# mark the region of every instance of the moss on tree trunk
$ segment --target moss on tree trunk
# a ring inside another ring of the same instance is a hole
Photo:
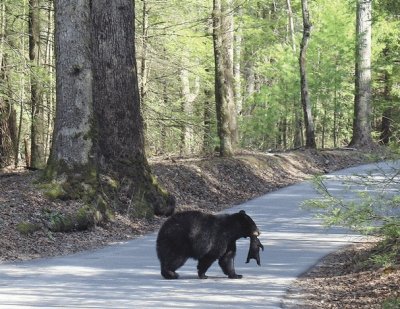
[[[114,212],[119,212],[136,217],[173,214],[175,204],[174,198],[158,186],[152,175],[144,153],[143,123],[140,106],[134,44],[134,14],[132,1],[128,0],[109,1],[101,0],[90,3],[74,0],[57,0],[55,4],[56,12],[56,34],[57,108],[52,149],[42,184],[48,196],[52,198],[83,200],[88,207],[83,211],[86,215],[61,216],[57,229],[96,224],[104,220],[112,219]]]

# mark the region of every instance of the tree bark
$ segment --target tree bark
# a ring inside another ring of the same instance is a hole
[[[242,93],[241,72],[241,65],[242,43],[242,21],[237,26],[236,32],[235,30],[234,35],[234,62],[233,66],[234,82],[234,91],[236,110],[236,114],[239,115],[242,113],[243,105]],[[237,15],[241,18],[243,14],[241,6],[239,6]]]
[[[391,124],[393,120],[393,107],[391,106],[387,106],[384,110],[382,116],[380,132],[381,132],[380,137],[380,143],[384,145],[388,145],[392,136]],[[388,71],[385,71],[384,76],[385,87],[384,88],[384,99],[387,103],[391,101],[391,92],[392,84],[390,75]]]
[[[31,74],[30,78],[31,88],[31,168],[41,169],[44,168],[46,164],[45,149],[45,134],[44,130],[45,126],[44,115],[44,111],[42,97],[42,92],[38,75],[38,69],[40,66],[41,49],[40,42],[40,13],[39,15],[40,0],[29,0],[29,56],[31,67]]]
[[[308,5],[307,0],[302,0],[303,30],[303,35],[302,40],[300,46],[300,55],[299,59],[300,67],[301,89],[301,100],[303,109],[305,126],[306,132],[306,148],[316,148],[315,136],[315,132],[312,114],[311,103],[309,94],[308,81],[306,71],[306,55],[312,26],[309,17]]]
[[[372,0],[357,0],[356,32],[355,87],[354,115],[353,122],[353,135],[349,146],[363,148],[369,148],[373,143],[371,135],[371,101],[372,97],[371,92],[371,50],[372,6]]]
[[[294,104],[294,119],[293,126],[294,124],[293,144],[294,148],[300,148],[303,144],[302,129],[301,114],[297,96],[294,96],[293,100]],[[292,48],[293,53],[296,54],[296,48],[295,33],[294,26],[293,13],[291,5],[291,0],[286,0],[287,9],[288,15],[288,25]]]
[[[212,91],[209,89],[205,89],[204,93],[205,99],[204,103],[203,120],[204,130],[203,135],[203,139],[202,152],[207,155],[211,153],[215,150],[213,149],[212,148],[212,105],[211,101],[212,95]]]
[[[174,211],[175,203],[173,197],[161,190],[159,186],[155,184],[145,154],[143,120],[141,111],[135,55],[134,28],[134,8],[132,0],[116,0],[112,2],[104,0],[92,1],[92,52],[93,70],[94,74],[93,101],[97,127],[96,142],[96,157],[99,173],[115,177],[120,183],[127,181],[127,185],[120,189],[133,198],[131,198],[136,215],[148,215],[150,211],[158,215],[170,215]]]
[[[174,210],[175,200],[155,183],[145,156],[144,145],[143,122],[141,112],[134,43],[134,9],[132,0],[116,0],[111,2],[104,0],[56,0],[57,111],[53,146],[47,170],[49,176],[64,179],[62,187],[68,197],[74,196],[90,198],[92,202],[103,215],[110,211],[110,203],[117,205],[120,211],[124,210],[133,216],[170,215]]]
[[[232,156],[234,151],[234,147],[237,142],[238,136],[236,117],[236,110],[234,102],[234,83],[232,61],[232,35],[231,20],[228,12],[229,8],[228,1],[224,0],[213,0],[213,37],[215,65],[215,91],[217,119],[218,133],[220,141],[220,156]]]
[[[56,0],[55,5],[55,43],[56,65],[56,100],[57,104],[52,147],[48,169],[54,169],[57,174],[78,172],[79,174],[87,170],[89,166],[94,166],[93,147],[94,126],[92,88],[91,36],[90,0]]]
[[[200,92],[200,80],[198,76],[195,77],[194,85],[194,89],[191,89],[190,82],[189,72],[186,68],[182,68],[181,71],[180,76],[182,88],[181,91],[182,95],[182,99],[181,108],[184,115],[190,120],[193,116],[194,107],[193,105]],[[180,155],[188,155],[193,152],[194,140],[194,133],[193,126],[186,122],[182,122],[181,131],[181,136]]]
[[[0,6],[0,83],[4,85],[4,95],[0,97],[0,168],[11,164],[14,156],[16,145],[16,114],[15,110],[10,102],[11,93],[6,90],[9,86],[10,82],[9,77],[9,72],[7,68],[7,60],[8,58],[5,52],[5,47],[7,32],[6,6],[3,2]]]
[[[145,100],[147,92],[147,80],[149,68],[148,67],[147,51],[149,23],[149,10],[147,4],[147,0],[143,0],[142,11],[142,40],[141,45],[140,78],[141,76],[140,85],[140,99],[143,105]]]
[[[293,14],[291,6],[291,0],[286,0],[288,15],[288,20],[290,36],[291,39],[292,49],[295,53],[296,51],[296,45],[295,38],[294,27]]]

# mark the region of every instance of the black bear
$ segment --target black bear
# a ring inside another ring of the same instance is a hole
[[[255,259],[258,265],[261,266],[260,261],[260,257],[259,252],[261,248],[263,252],[264,251],[264,247],[261,243],[259,239],[255,236],[251,236],[250,239],[250,245],[248,254],[247,258],[246,263],[249,263],[250,259]]]
[[[242,210],[240,212],[232,214],[213,215],[203,213],[199,211],[188,211],[174,214],[161,226],[157,239],[157,253],[161,266],[161,273],[164,278],[169,279],[177,279],[178,275],[175,271],[183,265],[189,257],[199,261],[197,268],[199,278],[204,279],[208,278],[205,274],[214,261],[218,260],[220,266],[225,274],[230,278],[242,278],[241,275],[236,274],[234,267],[234,259],[236,252],[236,240],[243,237],[258,236],[260,233],[254,221]]]

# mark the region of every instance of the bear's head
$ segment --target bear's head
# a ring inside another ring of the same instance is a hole
[[[257,226],[250,216],[247,215],[243,209],[239,213],[235,214],[237,217],[238,221],[240,225],[240,229],[243,237],[259,236],[260,232]]]

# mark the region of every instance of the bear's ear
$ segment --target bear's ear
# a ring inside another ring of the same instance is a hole
[[[244,210],[240,210],[239,213],[242,214],[246,214]]]

